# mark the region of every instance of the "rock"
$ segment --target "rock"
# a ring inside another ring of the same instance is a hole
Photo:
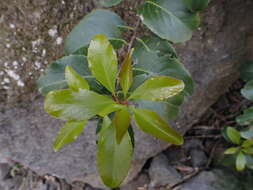
[[[159,154],[158,156],[154,158],[149,169],[149,176],[151,180],[150,185],[152,187],[157,187],[174,184],[180,181],[181,180],[181,176],[176,170],[176,169],[169,165],[168,160],[164,154]]]
[[[147,184],[148,185],[150,181],[148,175],[146,173],[142,173],[138,176],[136,176],[138,177],[132,180],[132,181],[127,184],[122,186],[120,189],[121,190],[140,190],[142,187],[143,189],[147,188]]]
[[[0,163],[0,180],[4,180],[6,178],[9,173],[11,168],[8,163]]]
[[[192,166],[196,168],[200,168],[205,166],[207,164],[208,160],[207,156],[206,155],[202,150],[198,149],[192,149],[190,152]]]
[[[35,80],[47,63],[61,56],[63,52],[63,46],[55,44],[55,38],[48,36],[48,30],[57,28],[57,37],[65,37],[67,33],[80,18],[94,7],[93,2],[84,0],[65,1],[66,5],[61,2],[47,2],[41,9],[32,5],[29,0],[24,0],[13,7],[13,2],[6,3],[0,2],[1,19],[0,34],[0,69],[4,69],[4,75],[0,75],[0,82],[6,77],[10,78],[6,73],[6,69],[14,69],[23,81],[16,81],[11,79],[9,84],[0,85],[0,102],[17,103],[17,100],[23,103],[10,109],[3,109],[5,106],[0,105],[0,160],[10,158],[23,164],[42,175],[47,173],[64,178],[70,182],[78,180],[88,183],[95,187],[102,187],[96,168],[96,149],[95,122],[90,122],[83,135],[75,142],[65,147],[60,152],[54,153],[51,147],[53,139],[62,123],[55,119],[48,116],[43,110],[43,98],[36,98],[30,89],[34,89]],[[192,40],[176,47],[181,57],[183,62],[192,74],[196,84],[195,92],[183,107],[182,112],[175,122],[175,126],[184,134],[217,99],[238,77],[238,70],[239,62],[243,59],[248,47],[252,47],[252,41],[247,40],[252,34],[253,18],[253,2],[249,0],[213,0],[208,9],[203,15],[203,24],[195,34]],[[171,145],[136,130],[136,146],[132,169],[126,182],[134,178],[138,173],[148,158],[153,157]],[[39,22],[31,16],[35,11],[40,13]],[[18,70],[14,68],[18,61]],[[42,68],[36,68],[41,62]],[[42,53],[46,50],[46,56]]]

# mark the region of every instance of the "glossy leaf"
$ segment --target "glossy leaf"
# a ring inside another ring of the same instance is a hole
[[[101,84],[107,88],[110,92],[114,93],[115,91],[116,75],[117,77],[118,65],[117,56],[112,46],[105,35],[101,34],[97,34],[92,40],[88,49],[88,55],[89,67],[92,73]]]
[[[129,100],[134,99],[139,99],[155,101],[161,101],[169,98],[174,96],[178,94],[184,89],[184,85],[183,81],[171,77],[163,76],[155,76],[147,80],[133,92],[129,98]]]
[[[241,131],[240,132],[241,137],[246,138],[244,139],[249,139],[253,138],[253,127],[250,127]]]
[[[87,120],[94,116],[98,114],[99,115],[104,116],[114,111],[118,110],[121,106],[117,104],[110,98],[106,96],[98,94],[94,92],[87,90],[80,89],[78,92],[71,91],[69,88],[65,90],[61,90],[55,91],[50,92],[46,97],[44,106],[46,111],[51,115],[55,117],[60,118],[64,120]]]
[[[106,186],[113,188],[118,187],[123,181],[127,175],[131,165],[133,150],[131,139],[128,133],[126,132],[119,145],[116,141],[116,132],[115,127],[111,124],[103,128],[99,135],[98,144],[97,160],[97,164],[98,170],[103,181]]]
[[[103,87],[99,84],[91,74],[89,69],[88,66],[87,60],[85,56],[74,55],[70,55],[62,58],[54,62],[48,66],[46,70],[44,75],[41,75],[37,82],[39,92],[45,95],[50,91],[68,88],[68,86],[67,82],[65,78],[65,70],[67,65],[72,67],[74,70],[88,81],[90,85],[92,90],[99,92],[103,92]]]
[[[140,8],[139,13],[142,19],[142,21],[148,28],[162,39],[166,39],[175,43],[184,42],[190,39],[192,35],[192,30],[198,27],[200,22],[199,15],[195,13],[191,13],[183,2],[182,0],[147,0],[144,5]]]
[[[130,127],[130,115],[126,106],[125,108],[115,113],[114,120],[113,118],[113,123],[116,129],[116,139],[118,144],[119,144],[124,136],[127,133],[128,129],[129,125]]]
[[[240,71],[241,77],[244,81],[249,82],[247,81],[253,80],[253,61],[245,61],[241,63]]]
[[[246,98],[249,100],[253,101],[253,80],[252,80],[248,82],[247,82],[243,89],[241,90],[241,94]]]
[[[243,114],[237,117],[236,118],[236,122],[241,125],[249,125],[253,124],[253,107],[251,107],[249,108],[245,110],[244,110]]]
[[[208,6],[210,0],[183,0],[183,1],[188,8],[192,11],[194,12],[201,11],[205,10]]]
[[[76,140],[77,137],[82,133],[87,122],[88,121],[68,121],[60,130],[57,135],[53,146],[55,151],[57,151],[65,145],[70,143]]]
[[[116,5],[120,3],[122,0],[100,0],[100,4],[105,7],[111,7]]]
[[[150,134],[156,137],[164,140],[170,143],[178,145],[182,145],[184,141],[182,136],[175,130],[168,125],[164,120],[162,120],[158,114],[150,110],[145,109],[133,108],[134,116],[135,121],[139,128],[145,132]]]
[[[75,91],[78,91],[80,89],[85,89],[89,90],[89,85],[87,81],[80,75],[70,66],[66,66],[65,73],[65,77],[67,81],[69,88],[70,88]]]
[[[241,171],[245,169],[246,164],[246,160],[245,155],[241,152],[237,155],[236,162],[236,167],[237,171]]]
[[[231,142],[235,144],[240,144],[241,139],[239,131],[232,127],[228,127],[226,133],[227,131],[227,134]]]
[[[224,151],[224,154],[233,154],[237,153],[237,152],[239,149],[239,147],[231,147],[227,149]]]
[[[121,87],[126,98],[127,93],[133,82],[133,73],[132,62],[132,58],[133,48],[127,55],[121,67],[121,70],[119,74],[119,79]]]
[[[81,20],[79,24],[77,24],[67,37],[65,43],[65,50],[66,54],[72,54],[88,46],[93,36],[97,34],[105,34],[108,38],[118,42],[122,44],[123,40],[122,39],[121,32],[118,26],[123,25],[124,25],[124,23],[120,17],[116,14],[108,10],[98,9],[93,11],[87,15]],[[82,55],[83,53],[84,55],[84,49],[83,51]]]

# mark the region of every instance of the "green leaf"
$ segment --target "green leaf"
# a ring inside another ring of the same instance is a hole
[[[100,0],[100,4],[105,7],[111,7],[116,5],[120,3],[122,0]]]
[[[243,148],[242,151],[247,154],[253,154],[253,147],[246,147],[248,148]]]
[[[232,127],[228,127],[226,133],[227,131],[227,134],[232,143],[236,144],[240,144],[241,140],[240,133],[239,131]]]
[[[236,117],[236,122],[240,125],[249,125],[253,124],[253,107],[251,107],[249,108],[245,110],[244,110],[243,114],[239,115],[241,116]]]
[[[245,61],[241,63],[240,71],[241,77],[245,82],[247,82],[251,80],[253,80],[253,61],[248,60],[250,61]]]
[[[126,106],[125,108],[115,113],[114,120],[113,118],[113,123],[116,129],[116,139],[118,144],[119,144],[124,136],[128,130],[128,128],[130,125],[130,115]]]
[[[51,91],[46,97],[44,107],[46,112],[55,117],[60,118],[64,120],[87,120],[91,118],[96,115],[100,115],[103,116],[112,112],[118,110],[123,106],[117,104],[109,97],[102,95],[96,93],[88,90],[81,89],[77,92],[72,91],[69,89],[65,89],[63,90]]]
[[[229,148],[224,151],[224,154],[235,154],[239,149],[239,147],[231,147]]]
[[[112,124],[110,125],[109,125],[101,131],[99,136],[98,143],[97,162],[98,170],[103,181],[106,186],[113,188],[118,187],[123,181],[127,175],[131,165],[133,150],[131,139],[128,133],[125,133],[125,134],[120,144],[117,143],[116,138],[116,132],[115,128]]]
[[[156,137],[164,140],[170,143],[178,145],[182,145],[184,140],[183,139],[183,138],[177,131],[172,128],[163,120],[162,120],[158,114],[150,110],[145,109],[133,108],[135,122],[140,128],[142,130],[145,132],[150,134]]]
[[[139,13],[142,19],[142,21],[148,28],[162,39],[166,39],[175,43],[184,42],[190,39],[192,35],[192,30],[198,28],[200,21],[199,15],[195,13],[191,13],[185,5],[182,0],[147,0],[143,6],[139,9]]]
[[[118,67],[117,55],[112,46],[105,35],[101,34],[97,34],[92,40],[88,49],[88,55],[89,67],[92,73],[101,84],[107,88],[110,92],[115,93],[115,86]]]
[[[249,128],[242,131],[240,131],[241,138],[242,137],[246,139],[250,139],[253,138],[253,128],[251,127],[249,127]]]
[[[253,146],[253,139],[248,139],[244,141],[242,145],[242,147],[247,148],[251,146]]]
[[[245,168],[246,164],[246,160],[245,155],[241,152],[237,155],[236,162],[236,167],[237,171],[243,171]]]
[[[127,94],[127,93],[133,82],[133,73],[132,62],[132,58],[133,48],[127,55],[121,67],[121,70],[119,74],[119,79],[121,87],[123,91],[125,98]]]
[[[67,37],[65,43],[65,53],[68,54],[72,54],[78,51],[79,51],[80,54],[80,49],[87,47],[91,40],[94,35],[99,34],[105,34],[108,38],[121,43],[123,42],[121,32],[118,26],[123,25],[124,25],[124,23],[120,17],[116,14],[108,10],[98,9],[93,11],[87,15],[81,20],[79,24],[77,24]],[[83,51],[82,55],[83,53],[84,55],[84,49]]]
[[[129,100],[134,99],[139,99],[155,101],[161,101],[174,96],[181,92],[184,88],[184,84],[183,81],[171,77],[163,76],[155,76],[147,80],[133,92],[129,98]]]
[[[253,80],[252,80],[248,82],[247,82],[243,89],[241,90],[241,94],[246,98],[249,100],[253,101]]]
[[[53,146],[55,151],[57,151],[65,145],[70,143],[76,140],[77,137],[82,133],[87,122],[88,121],[68,121],[60,130],[57,135]]]
[[[211,0],[183,0],[183,1],[188,8],[192,11],[194,12],[201,11],[205,10],[207,8],[210,1]]]
[[[67,81],[69,88],[70,88],[75,91],[78,91],[80,89],[85,89],[89,90],[89,85],[87,81],[80,75],[70,66],[66,66],[65,73],[65,77]]]
[[[49,92],[55,90],[63,89],[68,87],[67,80],[66,82],[65,75],[65,70],[67,65],[72,67],[79,74],[83,77],[90,83],[91,89],[98,92],[102,92],[103,91],[103,87],[94,79],[96,78],[92,76],[88,67],[88,64],[85,56],[75,55],[71,55],[62,58],[54,62],[48,66],[46,70],[44,75],[41,75],[37,82],[39,92],[45,95]]]

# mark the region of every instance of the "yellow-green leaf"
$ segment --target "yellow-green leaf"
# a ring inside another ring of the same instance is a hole
[[[247,154],[253,154],[253,147],[246,147],[248,148],[243,148],[242,151]]]
[[[145,109],[133,108],[134,116],[134,118],[137,124],[140,128],[142,130],[147,133],[151,134],[156,137],[164,140],[170,143],[178,145],[182,145],[184,141],[183,138],[178,132],[168,125],[168,123],[161,119],[159,115],[156,113],[150,110]]]
[[[87,122],[86,120],[84,121],[68,121],[60,130],[57,135],[53,145],[54,150],[57,151],[65,145],[70,143],[76,140],[77,137],[82,133],[85,126]]]
[[[128,129],[128,128],[130,125],[130,115],[128,111],[127,107],[126,107],[121,110],[115,113],[115,115],[113,121],[114,125],[116,129],[116,137],[117,143],[120,143],[122,139],[126,133]]]
[[[253,146],[253,139],[248,139],[246,140],[242,143],[242,147],[247,148]]]
[[[109,97],[102,95],[96,93],[88,90],[81,89],[77,92],[73,91],[69,89],[60,90],[54,91],[49,92],[46,97],[44,107],[46,111],[51,115],[55,117],[60,118],[64,120],[87,120],[94,116],[98,114],[103,113],[102,115],[109,112],[113,110],[111,107],[115,108],[115,110],[119,109],[117,104]],[[110,107],[110,109],[107,108]]]
[[[104,126],[99,134],[98,144],[97,161],[97,165],[99,173],[105,185],[109,187],[114,188],[118,187],[123,181],[127,175],[131,165],[133,150],[131,139],[128,133],[126,132],[119,145],[116,141],[116,132],[115,128],[112,124]]]
[[[88,49],[88,57],[89,67],[92,73],[101,84],[107,88],[110,92],[114,93],[115,91],[115,85],[118,68],[117,69],[118,65],[117,57],[116,53],[113,48],[106,36],[102,34],[97,34],[92,40]]]
[[[155,76],[149,79],[148,79],[133,92],[129,98],[130,99],[139,99],[155,101],[160,101],[174,96],[181,92],[184,88],[184,82],[180,80],[171,77],[163,76]]]
[[[232,143],[236,144],[240,144],[241,140],[240,134],[239,131],[232,127],[228,127],[226,133],[227,131],[227,136],[228,136]]]
[[[245,168],[246,164],[246,160],[245,155],[241,152],[237,155],[236,162],[236,167],[237,171],[243,171]]]
[[[239,147],[231,147],[229,148],[224,151],[224,154],[235,154],[239,149]]]
[[[126,98],[127,93],[133,82],[133,75],[132,60],[133,48],[127,55],[122,65],[121,70],[119,75],[119,79],[121,87]]]
[[[65,77],[67,81],[69,88],[70,88],[75,91],[78,91],[80,89],[85,89],[89,90],[89,85],[87,81],[80,75],[70,66],[66,66],[65,73]]]

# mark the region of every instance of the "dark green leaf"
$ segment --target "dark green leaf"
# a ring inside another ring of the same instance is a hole
[[[237,153],[237,152],[239,149],[239,147],[231,147],[227,149],[224,151],[224,154],[233,154]]]
[[[114,13],[108,10],[98,9],[93,11],[87,15],[82,19],[78,25],[76,25],[69,35],[67,37],[65,43],[65,50],[66,54],[72,54],[83,48],[87,47],[91,40],[94,35],[99,34],[105,34],[109,39],[113,39],[114,41],[123,42],[122,38],[121,33],[118,27],[120,25],[124,25],[124,24],[120,17]],[[82,55],[83,53],[84,55],[84,49],[83,51]]]
[[[98,145],[97,160],[98,170],[103,181],[106,186],[113,188],[118,187],[123,181],[127,175],[131,165],[133,150],[131,139],[128,133],[125,133],[120,144],[117,143],[116,138],[116,132],[115,127],[111,124],[106,126],[108,127],[103,127],[103,129],[100,133],[98,141]]]
[[[188,8],[192,11],[194,12],[201,11],[205,10],[208,6],[210,0],[183,0],[183,1]]]
[[[133,92],[129,98],[129,100],[134,99],[139,99],[155,101],[160,101],[165,100],[178,94],[184,89],[184,85],[183,81],[171,77],[163,76],[155,76],[148,79]]]
[[[87,122],[88,121],[68,121],[60,130],[57,135],[53,146],[55,151],[57,151],[65,145],[70,143],[76,140],[77,137],[82,133]]]
[[[111,7],[116,5],[120,3],[122,0],[100,0],[100,4],[105,7]]]
[[[253,101],[253,80],[252,80],[248,82],[247,82],[243,89],[241,90],[241,94],[246,98],[252,101]]]
[[[241,77],[244,81],[249,82],[247,81],[253,80],[253,61],[245,61],[241,63],[240,71],[241,75]]]
[[[168,125],[168,123],[161,119],[158,114],[150,110],[145,109],[133,108],[134,116],[134,118],[137,124],[140,128],[142,130],[147,133],[151,134],[156,137],[164,140],[170,143],[178,145],[182,145],[184,141],[182,136],[175,130]]]
[[[236,162],[236,167],[237,171],[241,171],[245,169],[246,164],[246,160],[245,155],[241,152],[237,155]]]
[[[237,123],[241,125],[248,125],[253,124],[253,107],[251,107],[249,108],[245,110],[244,110],[243,114],[237,117],[236,118]]]
[[[126,106],[125,108],[120,110],[121,111],[116,112],[113,120],[113,123],[116,129],[116,139],[118,144],[119,144],[127,131],[129,126],[130,126],[130,115]]]
[[[192,35],[192,30],[198,27],[200,22],[199,14],[191,13],[185,5],[182,0],[147,0],[144,5],[140,8],[139,13],[141,17],[144,24],[153,32],[160,37],[176,43],[180,42],[184,42],[190,39]]]
[[[119,79],[121,87],[123,91],[125,98],[127,94],[127,93],[133,82],[133,73],[132,62],[132,58],[133,48],[127,55],[121,67],[121,70],[119,74]]]
[[[105,35],[101,34],[97,34],[92,40],[88,49],[88,55],[89,67],[92,73],[100,83],[106,87],[110,92],[115,93],[115,88],[116,78],[118,70],[118,64],[116,52],[114,50],[112,46]]]
[[[67,82],[65,78],[65,69],[67,65],[72,67],[75,71],[82,76],[90,83],[91,89],[100,92],[104,89],[103,88],[95,79],[91,74],[89,70],[87,61],[85,56],[74,55],[70,55],[62,58],[54,62],[47,67],[46,72],[44,75],[40,76],[40,77],[37,82],[38,88],[39,88],[39,92],[45,95],[49,92],[53,90],[57,90],[67,88],[68,86]]]
[[[64,90],[52,91],[46,96],[45,103],[45,110],[51,115],[55,117],[60,118],[64,120],[87,120],[96,115],[104,116],[114,111],[119,110],[122,106],[116,103],[110,98],[106,96],[98,94],[94,92],[87,90],[80,89],[78,92],[71,91],[69,88]]]
[[[78,91],[80,89],[85,89],[89,90],[89,85],[87,81],[80,75],[70,66],[66,66],[65,73],[65,77],[67,81],[69,88],[70,88],[74,91]]]
[[[241,140],[240,133],[239,131],[232,127],[228,127],[226,133],[227,131],[227,134],[231,142],[235,144],[240,144]]]

